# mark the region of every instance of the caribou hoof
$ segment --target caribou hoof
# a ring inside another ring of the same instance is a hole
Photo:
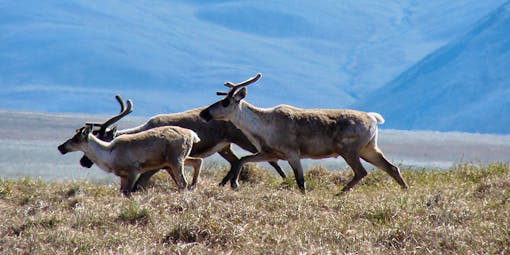
[[[237,191],[239,188],[239,186],[237,182],[231,182],[231,186],[232,190]]]

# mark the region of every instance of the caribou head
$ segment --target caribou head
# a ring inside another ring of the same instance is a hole
[[[120,95],[116,95],[115,97],[120,106],[120,112],[106,121],[102,123],[98,122],[87,122],[85,126],[90,126],[92,134],[102,140],[106,141],[110,141],[114,139],[117,129],[116,125],[111,128],[108,127],[112,125],[127,115],[132,112],[133,104],[131,100],[127,100],[127,108],[123,99]],[[88,168],[92,167],[93,163],[89,158],[84,155],[80,160],[80,165],[83,167]]]
[[[247,92],[245,86],[249,85],[255,82],[260,79],[262,75],[259,72],[257,75],[247,80],[240,83],[234,84],[227,81],[224,85],[231,89],[227,92],[217,92],[216,95],[224,95],[225,98],[213,104],[207,108],[200,112],[200,116],[203,120],[208,121],[213,120],[229,120],[231,115],[238,109],[239,104],[244,97],[246,96]]]
[[[75,135],[66,141],[62,144],[58,146],[58,150],[59,150],[61,154],[66,154],[66,153],[80,150],[80,146],[81,146],[88,141],[88,135],[92,132],[93,126],[91,125],[86,124],[86,125],[76,130],[76,131]]]

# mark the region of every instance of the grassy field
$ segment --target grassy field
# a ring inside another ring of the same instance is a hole
[[[221,254],[327,254],[331,253],[374,254],[510,254],[510,166],[503,164],[493,164],[488,166],[460,165],[446,171],[404,170],[403,174],[411,189],[403,192],[394,181],[381,171],[374,171],[348,194],[334,196],[352,175],[349,169],[331,172],[318,167],[308,170],[306,177],[309,193],[302,195],[295,186],[293,177],[283,182],[268,171],[251,165],[244,171],[240,191],[234,192],[227,187],[221,188],[216,185],[226,171],[222,166],[204,170],[199,186],[196,191],[179,193],[175,185],[165,173],[158,174],[147,190],[135,194],[129,199],[118,194],[118,186],[81,182],[46,182],[32,179],[0,180],[0,254],[89,254],[93,253],[138,254],[168,254],[172,253]]]

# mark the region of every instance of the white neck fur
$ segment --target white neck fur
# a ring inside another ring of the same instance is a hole
[[[88,142],[83,145],[82,149],[86,156],[88,157],[95,163],[103,169],[102,165],[109,163],[111,159],[111,155],[110,146],[111,143],[103,141],[99,139],[90,133],[88,136]]]
[[[268,132],[271,132],[271,126],[260,116],[264,114],[265,110],[256,107],[243,100],[239,104],[239,108],[233,115],[231,120],[233,124],[241,130],[248,138],[257,149],[259,151],[261,151],[261,146],[259,141],[253,137],[267,137]]]

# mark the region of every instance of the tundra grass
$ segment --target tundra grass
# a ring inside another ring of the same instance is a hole
[[[241,186],[237,192],[217,185],[226,170],[222,168],[204,171],[196,191],[179,193],[173,181],[164,173],[156,175],[147,190],[136,193],[130,198],[120,196],[117,184],[96,184],[83,181],[65,182],[46,182],[32,179],[0,180],[0,254],[212,254],[510,254],[510,166],[503,164],[484,165],[458,165],[447,171],[415,170],[405,169],[402,174],[411,188],[404,192],[388,175],[378,170],[372,172],[350,192],[339,196],[335,196],[352,175],[350,170],[327,171],[317,166],[307,171],[306,178],[309,192],[305,195],[300,193],[292,176],[284,181],[267,169],[261,169],[252,165],[243,170]]]

